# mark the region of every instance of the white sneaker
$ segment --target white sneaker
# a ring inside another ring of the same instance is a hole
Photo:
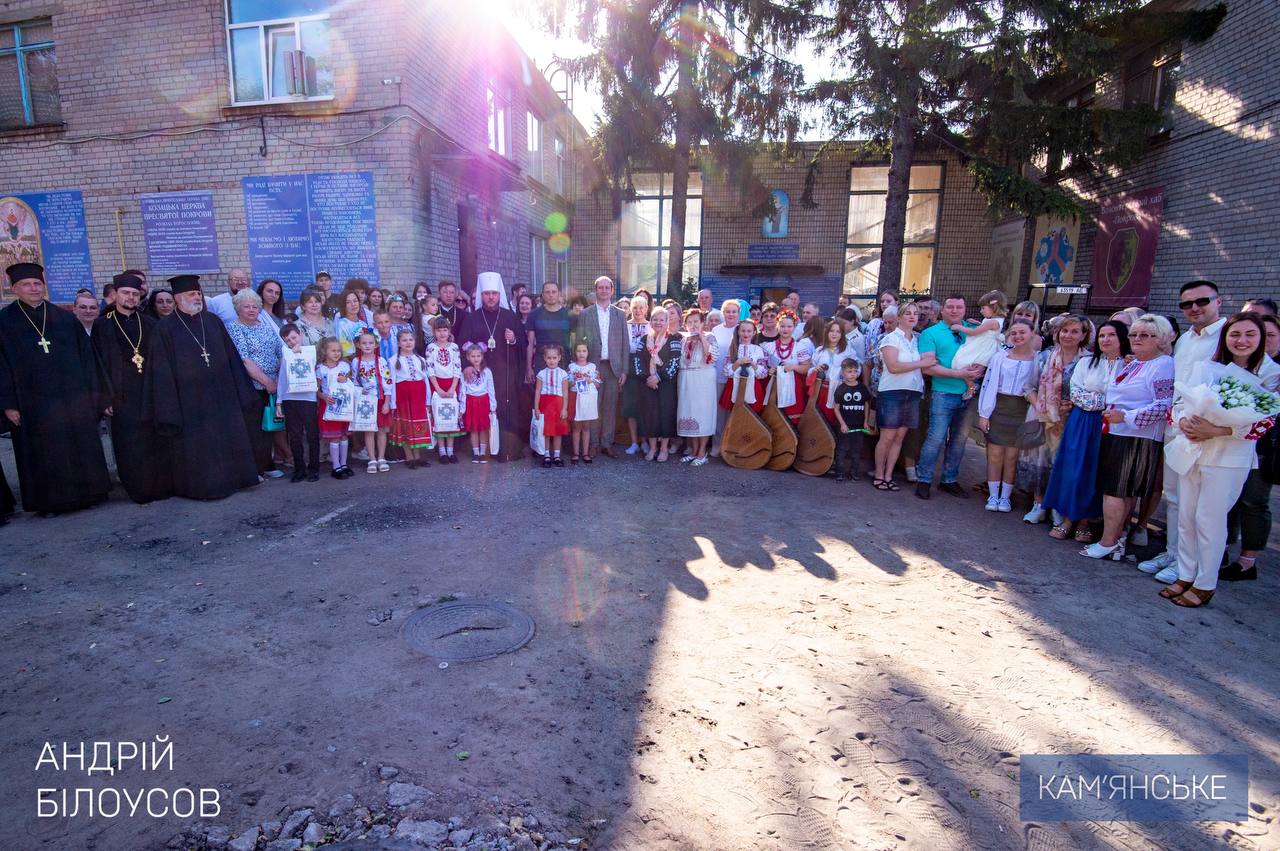
[[[985,510],[994,512],[1000,510],[999,508],[1000,500],[998,496],[994,495],[988,497],[985,507]]]
[[[368,461],[369,457],[366,449],[361,449],[350,454],[350,458],[361,461]]]
[[[1148,545],[1149,541],[1147,528],[1145,526],[1135,529],[1131,534],[1129,540],[1132,545],[1139,547],[1144,547]]]
[[[1007,513],[1011,512],[1012,508],[1010,499],[1004,498],[1000,498],[997,502],[997,511],[1004,513]]]
[[[284,472],[278,469],[273,469],[268,471],[264,474],[266,477],[274,479],[281,478],[285,475]]]
[[[1176,556],[1168,552],[1163,552],[1152,558],[1138,563],[1137,568],[1144,573],[1154,574],[1163,569],[1176,565]]]
[[[916,470],[915,466],[905,467],[905,474],[907,481],[913,483],[918,481]]]
[[[638,452],[639,448],[638,444],[633,443],[625,450],[625,454],[630,455],[634,455]]]
[[[1158,581],[1165,584],[1170,584],[1178,580],[1177,565],[1173,564],[1162,569],[1153,576]]]
[[[1036,525],[1042,523],[1046,515],[1045,511],[1040,503],[1035,503],[1029,511],[1023,517],[1024,522],[1029,524]]]

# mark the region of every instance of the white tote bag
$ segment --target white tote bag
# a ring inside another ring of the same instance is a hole
[[[543,432],[543,416],[540,411],[535,411],[532,416],[530,432],[530,446],[533,452],[542,456],[546,456],[546,451],[545,440]]]
[[[378,412],[379,404],[377,390],[373,388],[356,387],[351,432],[378,432]]]
[[[432,399],[432,414],[435,431],[445,433],[459,431],[460,409],[459,398],[450,398],[440,393],[435,393]]]
[[[316,363],[314,346],[302,346],[297,354],[287,347],[283,347],[282,356],[285,366],[288,383],[288,392],[293,393],[315,393],[318,389],[315,368]]]
[[[355,386],[351,381],[339,382],[336,375],[331,375],[327,383],[326,393],[333,399],[333,403],[327,404],[324,416],[325,420],[333,422],[343,422],[350,423],[353,419],[355,395]]]
[[[490,416],[489,437],[489,453],[492,457],[498,454],[500,446],[500,424],[496,412],[491,412]]]
[[[587,390],[576,393],[575,402],[574,421],[592,421],[599,418],[598,405],[598,391],[594,384],[587,382]]]

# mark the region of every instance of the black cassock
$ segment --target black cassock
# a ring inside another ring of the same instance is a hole
[[[160,451],[162,444],[151,422],[144,418],[145,398],[144,394],[145,374],[151,369],[157,321],[136,311],[127,317],[113,311],[95,320],[91,340],[110,382],[112,414],[110,421],[112,441],[118,475],[127,494],[134,502],[145,503],[168,497],[171,493],[171,479],[167,455]],[[141,368],[133,362],[135,345],[142,358]]]
[[[513,311],[501,307],[491,312],[482,308],[467,313],[462,320],[458,342],[460,346],[468,342],[488,344],[490,337],[495,341],[494,349],[486,356],[486,363],[492,372],[497,400],[497,414],[501,432],[498,457],[505,459],[519,458],[522,450],[517,432],[517,423],[519,411],[519,386],[524,377],[525,365],[521,358],[522,348],[522,333],[518,319]],[[506,332],[509,328],[513,332],[515,343],[506,343]],[[464,352],[463,367],[467,367],[467,360]]]
[[[220,499],[259,481],[243,410],[259,400],[242,362],[220,319],[204,311],[192,317],[177,311],[157,323],[145,388],[146,409],[143,419],[150,419],[167,448],[175,495],[195,499]],[[208,350],[208,365],[202,352]]]
[[[8,483],[2,466],[0,466],[0,518],[4,518],[13,513],[16,508],[16,501],[13,493]],[[10,424],[7,418],[0,412],[0,434],[8,434],[10,430]]]
[[[23,508],[30,512],[59,512],[77,510],[106,500],[111,486],[97,424],[108,403],[104,378],[84,327],[67,312],[48,303],[34,311],[17,300],[0,312],[0,409],[18,409],[22,425],[11,428]],[[48,342],[47,355],[39,344],[41,326]]]

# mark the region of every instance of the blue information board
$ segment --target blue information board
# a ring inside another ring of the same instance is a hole
[[[14,262],[35,262],[44,265],[49,300],[69,304],[80,287],[95,290],[82,195],[79,190],[56,190],[43,192],[16,194],[0,197],[0,270]]]
[[[798,260],[800,255],[800,247],[798,243],[748,243],[748,261],[755,261]]]
[[[373,286],[380,286],[373,173],[353,172],[242,177],[250,262],[254,280],[273,278],[281,282],[287,298],[296,298],[304,286],[313,283],[317,271],[328,271],[340,287],[347,278],[363,277]]]
[[[151,275],[206,274],[220,271],[218,253],[212,191],[191,191],[167,193],[149,193],[139,196],[144,236],[147,248],[148,270]]]

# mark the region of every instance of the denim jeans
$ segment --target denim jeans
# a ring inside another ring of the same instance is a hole
[[[945,445],[945,461],[941,482],[946,483],[956,483],[967,437],[970,417],[976,402],[976,397],[966,401],[960,393],[935,392],[931,394],[928,431],[921,447],[916,470],[919,482],[932,483],[938,459]]]

